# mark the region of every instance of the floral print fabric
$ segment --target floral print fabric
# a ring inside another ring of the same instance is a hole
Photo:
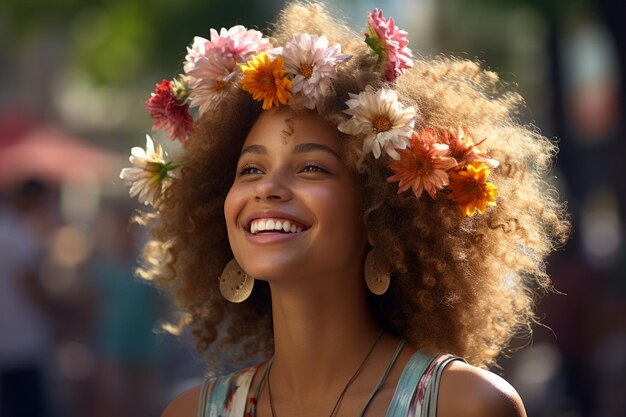
[[[426,360],[430,362],[423,373],[419,378],[416,386],[404,386],[398,385],[386,417],[435,417],[438,387],[441,374],[446,365],[452,361],[462,359],[446,354],[428,356],[418,350],[404,369],[408,368],[411,362]],[[246,407],[249,395],[251,382],[259,365],[255,365],[224,376],[209,378],[203,384],[198,412],[198,417],[245,417]],[[412,390],[412,397],[408,411],[405,415],[397,415],[398,408],[393,406],[393,402],[403,395],[407,395],[407,390]]]

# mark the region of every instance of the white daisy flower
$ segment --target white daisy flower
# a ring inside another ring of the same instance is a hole
[[[284,58],[284,68],[292,76],[293,86],[291,90],[297,103],[309,109],[314,109],[326,97],[334,94],[332,82],[337,76],[336,65],[349,60],[352,56],[341,53],[341,45],[337,44],[330,46],[326,37],[302,33],[295,33],[290,41],[280,51]]]
[[[165,162],[167,155],[163,150],[161,146],[157,144],[156,148],[150,136],[146,134],[146,149],[139,147],[132,147],[129,160],[135,167],[121,169],[120,178],[125,180],[125,184],[131,186],[129,193],[131,197],[138,196],[138,200],[146,205],[151,204],[155,207],[161,195],[166,179],[176,176],[169,172],[181,165],[173,162]]]
[[[414,107],[404,107],[398,100],[397,94],[394,90],[386,89],[381,89],[376,92],[369,85],[366,90],[357,95],[350,93],[350,98],[346,103],[349,108],[343,112],[352,116],[349,120],[339,123],[338,128],[341,132],[352,135],[364,135],[363,150],[365,154],[371,151],[375,158],[379,158],[383,151],[393,159],[398,160],[400,156],[397,150],[406,148],[410,146],[410,140],[414,125],[417,112]]]

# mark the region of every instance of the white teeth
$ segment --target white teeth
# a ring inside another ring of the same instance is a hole
[[[268,231],[272,230],[288,232],[293,233],[298,233],[302,232],[303,228],[295,224],[292,224],[289,220],[267,219],[256,219],[251,222],[250,227],[250,233],[255,234],[262,231]]]

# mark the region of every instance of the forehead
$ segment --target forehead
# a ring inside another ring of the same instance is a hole
[[[262,113],[256,121],[245,140],[244,147],[254,144],[276,149],[281,148],[289,149],[300,143],[317,143],[325,145],[339,152],[339,136],[336,128],[325,121],[313,112],[295,114],[287,109],[272,109]]]

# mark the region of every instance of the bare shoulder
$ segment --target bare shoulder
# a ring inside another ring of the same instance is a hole
[[[161,415],[161,417],[197,417],[197,412],[201,386],[197,386],[184,392],[172,401],[165,409]]]
[[[455,417],[459,416],[472,417],[527,417],[521,398],[515,389],[505,380],[499,376],[484,369],[478,368],[461,361],[452,361],[443,372],[439,390],[438,407],[438,417]]]

